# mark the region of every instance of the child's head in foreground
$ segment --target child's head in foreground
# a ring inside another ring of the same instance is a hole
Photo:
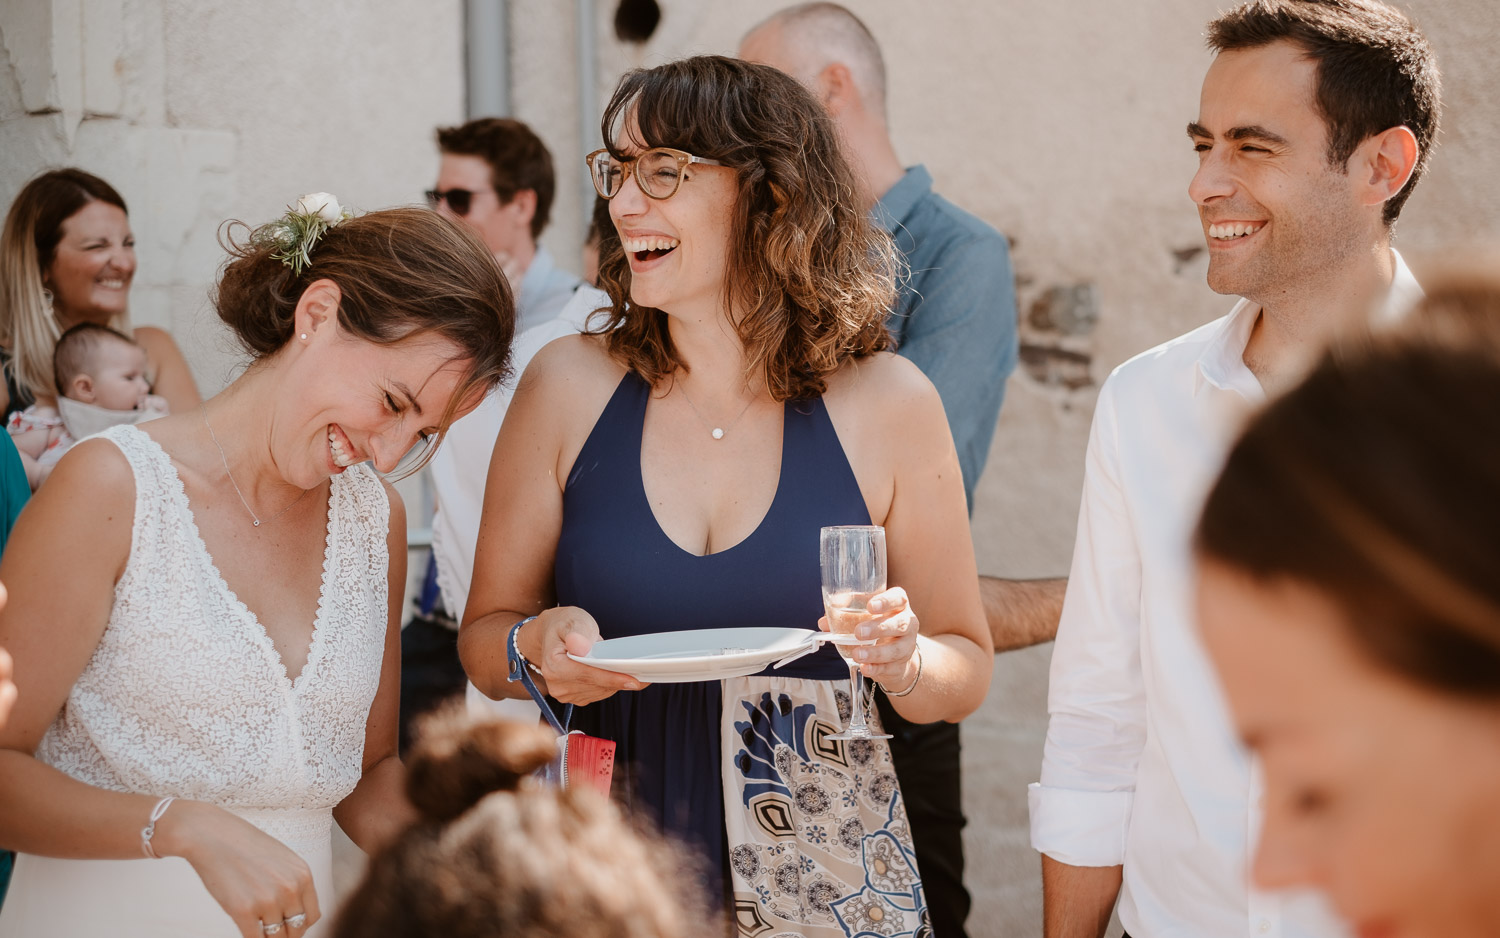
[[[458,711],[427,718],[408,762],[407,794],[421,817],[395,843],[373,856],[362,884],[346,902],[334,929],[334,938],[489,938],[693,938],[725,932],[706,913],[696,873],[674,849],[628,822],[612,802],[590,790],[558,790],[538,784],[531,774],[557,756],[556,739],[534,725],[499,721],[475,722]]]
[[[146,373],[147,362],[145,351],[130,338],[112,328],[92,323],[79,323],[62,334],[54,350],[54,375],[60,396],[109,410],[128,411],[143,407],[150,389]]]

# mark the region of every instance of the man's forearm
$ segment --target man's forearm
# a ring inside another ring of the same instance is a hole
[[[1123,867],[1075,867],[1042,855],[1042,870],[1044,901],[1043,938],[1103,938],[1120,891]]]
[[[1023,648],[1055,639],[1067,584],[1066,578],[1014,580],[980,576],[980,592],[996,653]]]

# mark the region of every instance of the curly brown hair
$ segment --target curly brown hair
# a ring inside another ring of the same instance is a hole
[[[335,938],[379,935],[400,938],[687,938],[724,933],[710,919],[692,873],[680,857],[655,838],[631,828],[611,802],[589,790],[560,791],[535,784],[529,775],[557,755],[554,738],[536,726],[504,721],[471,722],[458,708],[425,718],[409,764],[407,794],[423,817],[389,847],[373,857],[363,882],[345,903],[334,929]]]
[[[629,73],[622,79],[604,113],[601,130],[613,155],[624,156],[617,135],[630,118],[643,146],[671,146],[734,168],[739,181],[724,294],[728,307],[743,311],[734,326],[746,351],[746,380],[761,378],[776,401],[804,399],[823,394],[829,376],[847,362],[894,346],[884,324],[894,298],[898,259],[891,238],[873,222],[858,201],[855,179],[828,114],[796,80],[773,68],[720,56],[699,56]],[[672,344],[662,310],[630,304],[630,268],[618,239],[611,239],[601,248],[599,283],[612,299],[604,323],[592,331],[604,336],[611,355],[654,386],[684,366]]]

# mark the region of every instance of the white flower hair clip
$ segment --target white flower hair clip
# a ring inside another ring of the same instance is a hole
[[[299,275],[311,262],[310,252],[328,229],[352,217],[352,213],[343,210],[334,196],[323,191],[301,196],[282,218],[264,225],[251,238],[257,243],[274,245],[276,249],[271,256],[292,269],[294,276]]]

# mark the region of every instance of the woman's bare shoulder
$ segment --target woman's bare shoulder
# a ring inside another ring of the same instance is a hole
[[[170,333],[158,327],[150,326],[138,326],[133,331],[133,336],[136,342],[147,350],[148,354],[153,354],[161,351],[170,350],[180,354],[176,343]]]
[[[517,401],[524,397],[545,401],[550,408],[575,404],[591,409],[589,402],[602,395],[606,400],[625,373],[625,368],[611,356],[601,336],[575,334],[554,339],[532,357],[517,385]]]
[[[63,456],[48,481],[47,488],[55,493],[75,485],[79,495],[86,486],[89,501],[109,500],[122,497],[133,501],[135,489],[135,479],[129,460],[119,446],[105,439],[90,439],[72,446]]]
[[[873,415],[885,414],[897,419],[926,416],[935,408],[941,414],[942,404],[935,387],[915,364],[892,352],[882,352],[849,362],[828,379],[827,397],[834,406],[840,405]]]
[[[120,448],[108,440],[90,439],[72,446],[62,457],[46,481],[31,498],[23,515],[30,515],[35,529],[53,532],[91,544],[96,548],[119,547],[127,548],[135,511],[136,482],[130,462]],[[109,546],[104,542],[123,536],[123,541]]]
[[[576,371],[591,373],[598,370],[602,364],[608,363],[621,374],[624,369],[610,356],[604,336],[575,333],[552,339],[534,355],[527,367],[528,372],[537,369],[547,374],[566,374]]]

